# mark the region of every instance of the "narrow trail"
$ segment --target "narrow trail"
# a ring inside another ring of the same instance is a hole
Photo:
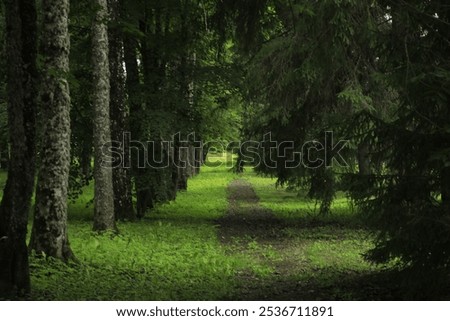
[[[285,237],[283,231],[286,226],[285,222],[279,219],[268,209],[262,207],[259,203],[259,199],[250,183],[243,179],[236,179],[228,187],[229,208],[226,215],[217,221],[220,227],[218,233],[222,244],[230,251],[239,251],[245,255],[251,256],[254,261],[268,266],[272,269],[271,276],[266,278],[257,276],[251,271],[243,271],[237,276],[239,287],[237,291],[239,295],[238,300],[298,300],[303,298],[300,284],[294,280],[292,273],[297,272],[297,266],[302,263],[290,255],[286,255],[286,251],[289,251],[289,241]],[[267,256],[267,251],[277,253],[276,257]]]
[[[227,215],[220,219],[218,223],[220,224],[221,228],[219,232],[221,241],[226,244],[237,240],[237,238],[256,239],[263,242],[267,242],[274,238],[280,237],[278,231],[284,227],[283,221],[276,218],[271,211],[260,206],[258,197],[252,187],[250,183],[243,179],[233,180],[228,187],[228,196],[229,206]]]
[[[302,300],[333,300],[358,299],[367,300],[383,298],[392,299],[388,289],[380,288],[376,279],[372,280],[370,275],[360,274],[356,271],[348,270],[344,271],[336,267],[312,267],[307,249],[311,241],[300,237],[293,237],[288,230],[309,228],[302,224],[294,226],[281,219],[277,218],[272,211],[260,205],[259,199],[250,183],[244,179],[236,179],[228,185],[228,195],[229,207],[225,216],[215,222],[219,225],[218,232],[218,237],[228,253],[240,253],[250,260],[256,266],[264,266],[267,270],[266,274],[256,273],[252,267],[238,272],[235,293],[229,300],[277,300],[281,301]]]

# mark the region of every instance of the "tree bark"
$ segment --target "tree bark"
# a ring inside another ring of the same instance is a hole
[[[196,54],[190,52],[189,46],[190,36],[190,28],[188,19],[190,12],[190,2],[186,0],[182,2],[182,10],[180,11],[181,35],[181,53],[179,67],[179,75],[181,83],[179,95],[181,112],[188,119],[184,119],[184,125],[182,129],[182,133],[185,134],[192,132],[194,129],[192,123],[193,119],[192,119],[194,104],[194,94],[193,67],[196,61]],[[180,167],[178,187],[181,190],[186,190],[188,185],[188,179],[195,175],[195,151],[192,145],[192,142],[189,142],[185,150],[181,149],[180,154],[181,165]]]
[[[69,60],[70,44],[68,28],[69,0],[43,0],[42,4],[43,12],[42,47],[42,54],[44,59],[43,84],[41,96],[42,114],[42,141],[40,145],[40,165],[37,186],[33,228],[30,248],[38,254],[45,253],[45,255],[68,261],[73,256],[69,243],[67,233],[67,209],[68,187],[70,164],[70,138],[71,134],[70,121],[70,95],[68,82],[66,76],[69,71]]]
[[[114,211],[113,186],[112,179],[112,167],[108,163],[111,159],[111,153],[109,149],[104,147],[111,142],[110,121],[109,103],[110,99],[109,62],[108,55],[109,50],[108,45],[108,38],[106,22],[108,15],[108,11],[107,0],[96,0],[97,10],[92,30],[92,64],[94,89],[93,94],[94,116],[94,132],[93,136],[94,144],[94,177],[95,183],[94,194],[94,231],[116,230]]]
[[[130,111],[130,130],[132,139],[141,139],[142,135],[141,125],[142,109],[142,97],[137,58],[137,41],[130,35],[124,37],[124,58],[126,70],[126,87],[128,95],[128,103]],[[148,207],[151,206],[151,200],[152,198],[150,190],[143,187],[140,181],[145,172],[145,168],[140,168],[141,159],[143,156],[144,149],[138,147],[138,151],[134,146],[130,146],[132,150],[130,154],[132,174],[134,178],[137,202],[136,207],[138,218],[142,218],[144,215]]]
[[[179,147],[178,158],[179,156],[178,169],[178,179],[177,186],[178,190],[187,190],[188,186],[188,175],[187,171],[188,165],[188,161],[189,147],[186,145],[181,145],[180,143]]]
[[[142,97],[137,58],[137,41],[130,36],[124,38],[124,58],[126,69],[126,87],[128,94],[128,102],[130,110],[130,130],[132,139],[141,139],[143,135],[141,127],[142,107]],[[145,174],[146,169],[137,164],[145,165],[142,161],[145,151],[137,145],[138,150],[136,150],[135,146],[130,146],[133,152],[130,153],[132,173],[134,178],[137,202],[136,206],[137,216],[138,218],[142,218],[148,208],[152,206],[152,201],[153,197],[150,188],[143,186],[147,184],[143,178]]]
[[[140,23],[140,30],[147,36],[142,38],[140,47],[141,51],[144,88],[145,114],[141,114],[141,119],[137,120],[142,123],[139,139],[143,141],[150,141],[154,144],[148,144],[148,150],[149,160],[163,158],[163,150],[158,146],[166,135],[165,130],[168,126],[168,118],[164,117],[164,111],[162,108],[162,89],[164,81],[164,71],[161,54],[162,52],[161,31],[161,8],[159,4],[146,3],[144,7],[144,16]],[[160,168],[154,168],[152,162],[149,162],[148,167],[140,169],[137,173],[136,179],[138,212],[141,217],[146,210],[153,207],[156,201],[164,201],[168,192],[166,188],[169,179],[168,170]]]
[[[192,143],[192,142],[189,143],[188,151],[188,155],[187,174],[190,179],[191,178],[195,176],[195,149]]]
[[[122,36],[119,27],[121,16],[121,9],[119,0],[108,0],[110,12],[110,16],[114,24],[108,29],[109,45],[110,83],[110,104],[111,126],[111,133],[112,139],[115,143],[116,150],[122,154],[124,158],[129,158],[129,147],[123,138],[125,132],[129,132],[129,114],[125,104],[125,76],[123,68],[123,45]],[[121,220],[135,220],[136,218],[133,208],[130,170],[123,163],[113,168],[114,209],[115,213],[115,218]]]
[[[37,94],[37,69],[36,64],[37,52],[36,11],[35,2],[30,0],[5,0],[6,39],[7,79],[8,111],[9,138],[10,148],[10,165],[8,171],[8,176],[0,206],[0,296],[4,298],[10,298],[24,295],[30,291],[30,282],[28,260],[28,253],[26,242],[28,216],[34,184],[35,164],[35,122]]]
[[[91,164],[92,160],[92,147],[89,143],[88,145],[85,141],[81,149],[80,161],[80,165],[81,173],[85,182],[89,182],[92,176],[92,168]]]
[[[196,146],[195,153],[195,166],[194,171],[195,169],[195,175],[197,175],[200,173],[200,169],[203,164],[203,151],[202,149],[203,143],[201,140],[199,146]]]
[[[443,206],[447,213],[450,208],[450,167],[444,167],[441,172],[441,195]]]

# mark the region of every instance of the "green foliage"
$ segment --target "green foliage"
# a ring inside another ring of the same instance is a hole
[[[374,230],[378,240],[374,249],[366,257],[377,263],[396,262],[407,272],[407,284],[417,287],[417,294],[427,286],[430,290],[439,276],[448,274],[448,201],[449,197],[448,152],[448,118],[442,116],[448,114],[449,81],[448,46],[447,40],[449,11],[442,1],[426,2],[419,0],[407,3],[330,0],[312,3],[303,1],[277,1],[274,12],[282,27],[280,34],[269,26],[269,37],[260,43],[260,48],[251,59],[247,69],[245,93],[249,102],[250,120],[244,121],[243,137],[261,141],[264,134],[271,132],[273,141],[294,141],[298,153],[303,142],[320,137],[320,132],[331,129],[352,139],[351,149],[346,155],[352,165],[349,169],[333,169],[285,168],[283,160],[292,156],[279,157],[277,169],[260,164],[258,171],[278,178],[278,183],[296,189],[308,185],[310,197],[320,201],[322,212],[328,212],[336,192],[340,189],[349,190],[365,220]],[[266,6],[267,13],[272,9]]]
[[[351,115],[363,111],[378,112],[379,99],[375,93],[382,92],[378,83],[370,77],[376,70],[376,58],[371,51],[376,45],[372,40],[371,32],[360,25],[373,25],[377,18],[378,8],[366,2],[348,1],[324,1],[312,3],[303,1],[279,1],[274,4],[274,12],[282,28],[276,29],[267,26],[271,33],[247,66],[247,80],[245,90],[250,106],[250,120],[246,121],[243,134],[244,138],[261,141],[264,134],[271,132],[273,140],[280,142],[285,141],[293,141],[295,145],[293,150],[283,157],[271,154],[271,158],[277,161],[277,169],[264,166],[269,163],[266,153],[266,162],[258,167],[258,171],[278,177],[280,184],[286,184],[292,187],[308,185],[310,189],[309,196],[321,203],[321,213],[328,213],[331,203],[338,188],[338,179],[334,177],[341,169],[321,168],[313,169],[303,166],[294,169],[284,166],[285,160],[293,158],[293,152],[299,153],[303,144],[307,141],[320,139],[326,130],[340,131],[340,124],[345,122]],[[303,155],[304,164],[308,165],[308,155]],[[273,10],[267,6],[266,11]]]
[[[346,184],[369,225],[376,231],[377,239],[376,246],[368,253],[367,258],[374,262],[381,263],[397,260],[399,267],[404,271],[403,279],[414,294],[419,295],[438,291],[441,279],[447,275],[450,261],[449,251],[450,241],[448,194],[449,177],[447,173],[449,154],[448,118],[441,116],[449,114],[450,80],[448,70],[450,66],[447,59],[448,46],[443,44],[442,35],[447,29],[449,15],[448,8],[438,1],[432,4],[426,5],[419,0],[409,4],[399,4],[392,7],[390,14],[393,18],[392,29],[387,31],[379,31],[384,42],[387,36],[392,38],[390,55],[380,56],[380,65],[387,70],[384,75],[386,83],[399,94],[395,118],[390,119],[368,118],[373,129],[364,135],[370,142],[374,155],[378,155],[382,167],[370,177],[348,176]]]

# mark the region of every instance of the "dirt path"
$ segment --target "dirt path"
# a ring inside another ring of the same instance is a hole
[[[237,179],[228,186],[228,194],[229,208],[227,214],[216,222],[219,226],[218,235],[224,247],[231,253],[241,253],[254,264],[237,274],[237,286],[235,296],[224,299],[235,300],[278,300],[282,301],[297,300],[337,300],[358,299],[367,300],[384,298],[391,299],[390,295],[370,281],[371,275],[361,275],[354,271],[347,271],[331,268],[312,268],[305,250],[308,241],[301,238],[292,238],[288,231],[294,227],[288,226],[286,222],[275,217],[273,213],[259,204],[259,199],[250,183],[243,179]],[[255,273],[255,267],[266,267],[266,273]],[[300,229],[307,229],[307,226],[296,226]]]
[[[219,220],[221,228],[219,232],[222,242],[228,244],[234,242],[243,237],[247,240],[269,241],[280,236],[276,232],[284,227],[283,221],[276,218],[270,210],[262,208],[259,204],[259,199],[252,187],[246,180],[240,179],[232,182],[228,187],[228,192],[229,208],[226,216]]]
[[[291,273],[297,272],[297,266],[300,262],[295,257],[282,255],[289,247],[289,241],[285,239],[283,232],[286,225],[282,220],[276,218],[271,211],[260,206],[258,197],[250,184],[245,180],[239,179],[232,182],[228,187],[229,209],[226,216],[218,220],[219,227],[219,237],[229,251],[239,251],[245,255],[250,256],[256,262],[271,268],[270,277],[258,277],[251,270],[243,271],[237,276],[239,286],[237,290],[239,297],[233,299],[246,300],[299,300],[304,298],[300,284],[293,279]],[[273,257],[269,253],[274,253]]]

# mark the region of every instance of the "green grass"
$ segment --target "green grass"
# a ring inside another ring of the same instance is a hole
[[[367,276],[381,272],[388,267],[372,265],[363,258],[363,254],[374,246],[373,238],[369,232],[363,228],[359,217],[351,208],[349,202],[341,195],[334,201],[331,214],[325,216],[319,215],[315,202],[307,198],[305,193],[291,192],[276,186],[276,179],[258,176],[252,170],[247,169],[242,177],[249,181],[260,199],[260,205],[271,210],[275,216],[285,221],[288,225],[280,233],[283,240],[277,251],[277,257],[272,260],[274,264],[283,260],[289,267],[289,272],[292,282],[311,282],[315,284],[315,288],[326,289],[326,293],[318,294],[312,299],[365,299],[365,294],[358,293],[357,284],[353,290],[346,288],[345,283],[358,282],[359,277]]]
[[[67,266],[56,263],[48,265],[38,260],[32,260],[33,299],[84,300],[194,300],[200,297],[206,299],[218,299],[230,293],[233,285],[233,274],[246,262],[241,258],[228,257],[217,243],[214,229],[204,225],[178,226],[160,221],[155,224],[144,223],[120,225],[121,235],[116,237],[92,235],[88,225],[72,226],[70,235],[73,249],[82,264]]]
[[[275,279],[283,277],[290,282],[309,285],[321,293],[310,299],[366,299],[358,293],[341,284],[355,282],[354,288],[359,288],[358,277],[381,271],[382,268],[371,265],[363,259],[362,254],[374,245],[368,232],[363,229],[357,216],[352,212],[346,199],[340,196],[334,203],[331,216],[319,216],[312,201],[297,193],[276,187],[274,179],[258,176],[249,168],[240,176],[251,183],[260,199],[260,206],[269,209],[287,224],[275,233],[279,234],[275,240],[262,240],[244,235],[237,237],[231,244],[223,245],[218,238],[216,220],[225,214],[228,206],[226,186],[238,176],[229,171],[229,166],[212,167],[204,166],[200,175],[188,181],[188,191],[179,193],[176,201],[159,205],[140,222],[118,223],[119,235],[97,235],[92,232],[92,209],[93,186],[87,186],[80,197],[74,202],[69,204],[69,237],[72,249],[79,262],[67,265],[51,259],[31,257],[32,299],[40,300],[215,300],[240,298],[243,288],[261,287],[262,292],[280,285],[270,283]],[[208,160],[210,164],[217,161],[225,162],[225,156],[214,155]],[[0,184],[4,183],[5,173],[0,172]]]
[[[320,205],[306,196],[306,191],[288,191],[283,187],[277,187],[276,183],[277,179],[258,175],[251,168],[246,168],[243,177],[251,183],[260,200],[261,205],[272,210],[279,217],[288,220],[292,219],[297,220],[301,218],[305,220],[317,220],[321,222],[327,222],[334,223],[339,222],[343,224],[360,224],[359,219],[351,209],[351,205],[347,198],[340,192],[332,203],[331,213],[325,216],[318,215]]]
[[[31,258],[32,293],[33,299],[64,300],[194,300],[198,299],[215,300],[232,296],[236,285],[235,275],[241,270],[249,268],[256,274],[266,274],[267,268],[240,254],[228,254],[218,240],[214,220],[223,215],[227,209],[226,186],[235,177],[225,168],[212,168],[204,167],[201,174],[189,181],[188,191],[179,193],[176,201],[159,206],[142,221],[134,223],[119,223],[120,236],[106,235],[98,236],[91,232],[92,207],[87,205],[92,197],[92,187],[87,187],[77,202],[69,205],[69,237],[73,251],[80,263],[67,265],[52,261],[44,263],[42,259]]]

